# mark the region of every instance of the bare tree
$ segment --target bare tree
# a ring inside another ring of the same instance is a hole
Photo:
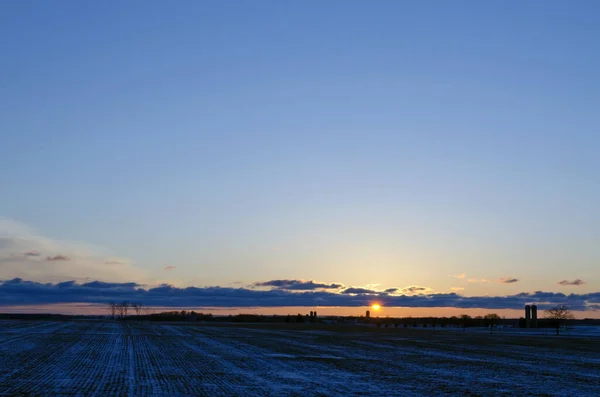
[[[137,316],[139,316],[143,306],[141,303],[132,303],[131,306],[134,310]]]
[[[556,335],[559,335],[560,326],[567,320],[574,319],[574,316],[571,311],[567,305],[558,305],[553,308],[546,310],[546,317],[556,328]]]
[[[116,305],[116,312],[118,313],[118,317],[122,319],[124,319],[128,314],[128,310],[131,305],[131,303],[127,301],[123,301],[119,303],[114,304]]]
[[[121,302],[122,312],[123,313],[122,318],[124,318],[128,316],[128,310],[130,306],[130,302],[126,301],[122,301],[124,302]]]
[[[121,303],[116,303],[116,308],[117,316],[119,319],[123,317],[123,308]]]
[[[115,319],[115,316],[117,312],[117,303],[112,301],[108,303],[108,309],[111,315],[112,319]]]

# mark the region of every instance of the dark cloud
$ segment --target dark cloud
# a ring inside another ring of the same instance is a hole
[[[104,263],[108,265],[123,265],[126,263],[116,260],[108,260],[104,262]]]
[[[167,266],[166,267],[165,265],[164,270],[168,271],[176,269],[176,266],[169,265]]]
[[[55,285],[59,288],[68,288],[72,287],[76,285],[76,281],[72,280],[73,281],[67,281],[58,283]]]
[[[272,287],[277,289],[286,290],[305,291],[321,289],[338,289],[344,286],[342,284],[334,283],[326,284],[328,283],[321,283],[312,281],[296,280],[290,280],[284,279],[282,280],[272,280],[264,282],[258,282],[253,284],[254,287]]]
[[[49,261],[67,261],[71,260],[71,258],[63,255],[57,255],[55,256],[50,256],[46,257],[46,260]]]
[[[402,289],[402,292],[407,293],[413,293],[425,291],[429,290],[430,289],[426,287],[416,286],[411,286]]]
[[[397,292],[398,290],[399,292],[399,288],[389,288],[384,291],[386,293],[392,294]]]
[[[579,286],[585,284],[585,281],[584,281],[580,279],[577,279],[572,281],[564,280],[563,280],[557,283],[560,285],[565,286]]]
[[[85,283],[81,285],[82,287],[102,289],[131,289],[137,287],[141,287],[141,285],[133,282],[121,283],[110,283],[98,281],[93,281],[91,282]]]
[[[453,293],[445,293],[410,295],[391,295],[383,291],[379,292],[362,288],[349,288],[340,293],[320,290],[312,291],[290,291],[282,289],[258,290],[242,288],[208,287],[195,287],[179,288],[165,284],[146,290],[136,283],[109,283],[96,281],[80,284],[73,281],[68,281],[54,284],[33,282],[18,278],[0,282],[0,306],[54,303],[92,303],[101,304],[117,300],[126,300],[142,303],[147,306],[190,307],[271,307],[294,306],[322,306],[363,307],[371,305],[374,298],[385,307],[442,307],[500,309],[514,309],[521,310],[525,304],[537,304],[541,311],[559,304],[567,304],[571,309],[579,311],[596,310],[600,307],[600,292],[585,294],[568,294],[538,291],[531,293],[522,293],[506,296],[481,296],[467,297]]]
[[[501,283],[505,283],[509,284],[511,283],[515,283],[519,282],[519,279],[512,277],[505,277],[500,279]]]
[[[375,290],[365,288],[355,287],[349,287],[351,288],[347,288],[342,291],[341,290],[342,294],[377,294],[380,292]]]
[[[37,251],[29,251],[24,253],[24,256],[29,257],[37,257],[41,256],[41,253]]]

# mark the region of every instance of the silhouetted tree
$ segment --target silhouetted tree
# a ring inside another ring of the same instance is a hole
[[[485,325],[490,327],[490,333],[492,333],[493,326],[494,327],[499,321],[501,319],[500,316],[494,313],[489,313],[484,316],[484,319],[486,323],[487,324]]]
[[[456,316],[451,316],[449,320],[450,323],[455,327],[457,327],[460,323],[460,321],[458,317]]]
[[[130,306],[130,302],[126,301],[122,301],[122,302],[116,304],[116,310],[120,318],[123,319],[128,316],[128,310]]]
[[[117,314],[117,303],[115,302],[109,302],[108,305],[108,309],[111,315],[112,319],[115,319],[115,315]]]
[[[460,318],[463,329],[464,330],[472,323],[472,319],[471,316],[464,314],[460,316]]]
[[[131,306],[134,310],[137,316],[139,316],[142,310],[143,306],[141,303],[131,303]]]
[[[484,316],[484,318],[486,321],[486,325],[490,325],[492,326],[496,324],[501,318],[500,316],[494,313],[489,313]]]
[[[556,327],[556,335],[559,335],[560,326],[567,320],[575,319],[571,311],[567,305],[558,305],[553,308],[546,310],[546,319],[548,319],[552,325]]]

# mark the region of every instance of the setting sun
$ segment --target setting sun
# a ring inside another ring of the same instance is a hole
[[[376,310],[374,311],[380,310],[381,307],[380,304],[374,303],[376,304],[374,304],[371,306],[373,310]]]

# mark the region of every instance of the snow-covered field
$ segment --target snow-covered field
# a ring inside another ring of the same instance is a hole
[[[303,330],[281,325],[239,326],[188,325],[102,321],[38,322],[31,321],[0,321],[0,395],[125,395],[129,396],[180,395],[214,396],[355,395],[402,396],[425,395],[507,395],[600,396],[600,338],[589,336],[554,337],[550,335],[488,334],[481,332],[453,332],[404,329],[363,329],[352,327],[306,326]]]

